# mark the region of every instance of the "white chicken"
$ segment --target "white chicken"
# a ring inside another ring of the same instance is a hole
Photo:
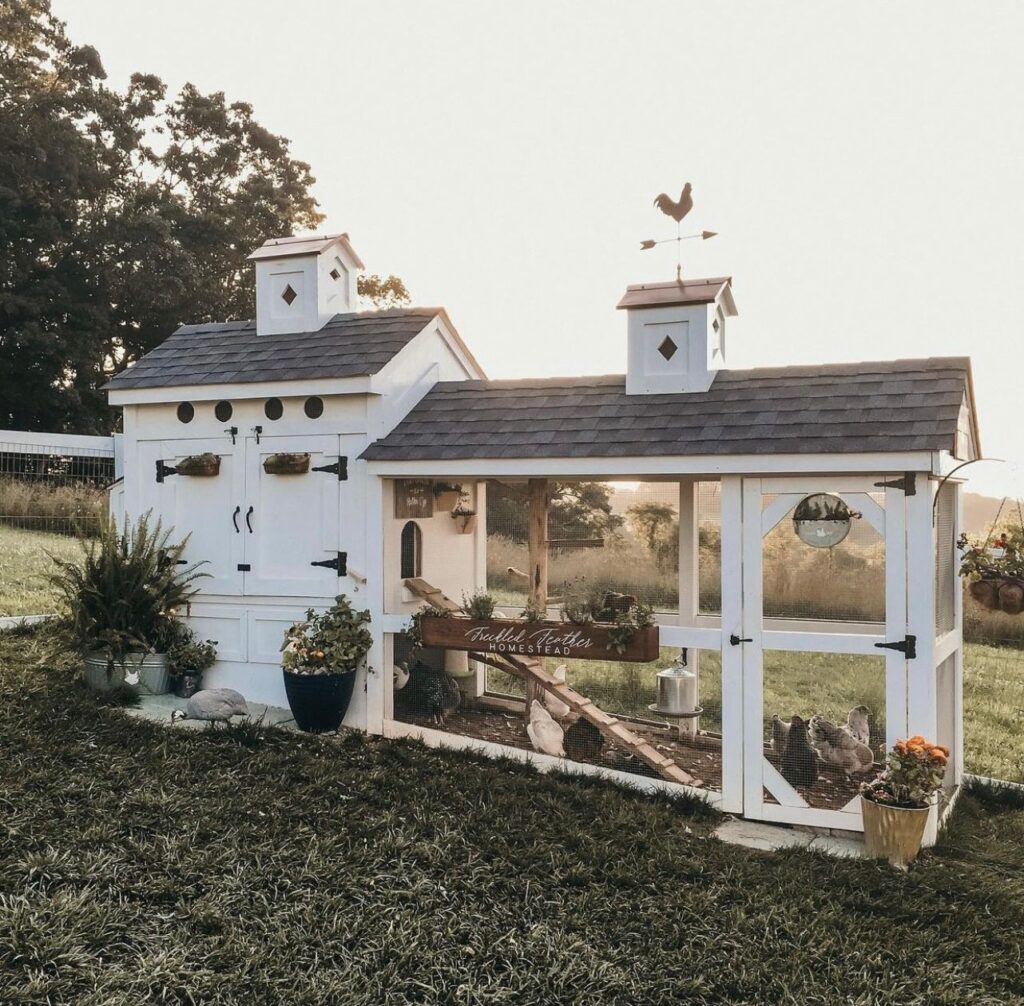
[[[827,720],[814,715],[810,720],[809,727],[811,745],[822,762],[839,768],[848,775],[865,772],[871,769],[873,762],[873,754],[870,748],[855,737],[844,726],[838,726]]]
[[[545,690],[543,697],[543,701],[548,711],[555,720],[563,720],[571,713],[571,707],[554,694]],[[567,677],[567,666],[563,663],[554,670],[552,676],[560,683],[565,684]]]
[[[845,729],[859,742],[866,745],[870,744],[870,726],[869,722],[870,710],[864,705],[857,705],[849,711]]]
[[[533,746],[538,752],[557,757],[565,757],[564,742],[564,732],[562,728],[552,717],[545,707],[536,699],[531,702],[530,713],[530,720],[527,726],[527,732]]]

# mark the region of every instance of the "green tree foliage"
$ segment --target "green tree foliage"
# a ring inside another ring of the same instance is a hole
[[[626,520],[630,528],[652,554],[661,568],[670,568],[678,559],[679,528],[676,510],[667,504],[648,502],[632,505],[627,509]]]
[[[310,191],[314,179],[307,164],[291,156],[288,140],[260,126],[249,103],[228,101],[222,92],[204,94],[188,83],[174,96],[156,76],[135,73],[123,94],[107,86],[101,58],[92,46],[73,44],[45,0],[6,0],[0,7],[0,308],[0,428],[109,433],[115,419],[99,389],[108,378],[164,339],[182,322],[251,318],[254,304],[253,275],[246,256],[265,239],[315,227],[323,218]],[[399,279],[374,277],[368,297],[382,296],[390,307],[408,296]]]
[[[549,509],[549,538],[580,538],[603,537],[613,534],[623,526],[623,518],[612,511],[610,486],[599,482],[576,482],[572,483],[551,483],[551,499]],[[488,533],[503,536],[517,542],[527,541],[529,509],[525,486],[490,482],[487,490]]]

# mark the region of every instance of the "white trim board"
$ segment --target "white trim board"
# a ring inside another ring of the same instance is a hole
[[[616,476],[666,478],[690,475],[711,477],[726,474],[757,475],[830,475],[830,484],[845,475],[857,473],[932,472],[935,454],[923,452],[888,453],[666,456],[662,457],[636,456],[617,458],[545,458],[422,460],[367,460],[369,474],[385,477],[407,478],[445,476],[458,477],[559,477],[567,479],[576,476],[611,478]]]

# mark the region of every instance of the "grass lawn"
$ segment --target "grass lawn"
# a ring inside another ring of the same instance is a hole
[[[40,636],[5,634],[0,643],[0,1003],[135,1006],[141,1002],[266,1004],[543,1003],[921,1004],[975,1006],[1024,1002],[1024,801],[979,794],[965,796],[941,845],[906,876],[882,865],[793,852],[765,856],[708,839],[713,820],[694,803],[646,798],[589,780],[536,775],[521,767],[350,734],[334,741],[252,729],[193,731],[128,720],[74,683],[74,666],[39,667]]]
[[[75,537],[12,527],[0,524],[0,616],[39,614],[53,611],[53,593],[45,580],[51,565],[46,553],[56,554],[63,558],[75,558],[79,553],[80,547]]]

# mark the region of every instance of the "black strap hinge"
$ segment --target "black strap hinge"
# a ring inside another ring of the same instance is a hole
[[[165,477],[177,474],[177,470],[176,467],[166,465],[162,460],[156,460],[156,483],[164,483]]]
[[[908,496],[912,496],[916,495],[916,477],[915,473],[909,472],[903,476],[896,479],[874,483],[875,488],[894,488],[902,490]]]
[[[309,565],[316,567],[321,567],[336,570],[339,577],[343,576],[347,574],[347,552],[338,552],[336,558],[327,560],[313,561]]]
[[[347,457],[343,456],[334,463],[322,466],[313,466],[311,471],[324,472],[337,475],[338,481],[346,481],[348,478],[347,461]]]
[[[880,648],[893,650],[904,653],[907,659],[916,659],[916,635],[912,635],[908,634],[902,641],[879,643],[874,644],[876,648]]]

